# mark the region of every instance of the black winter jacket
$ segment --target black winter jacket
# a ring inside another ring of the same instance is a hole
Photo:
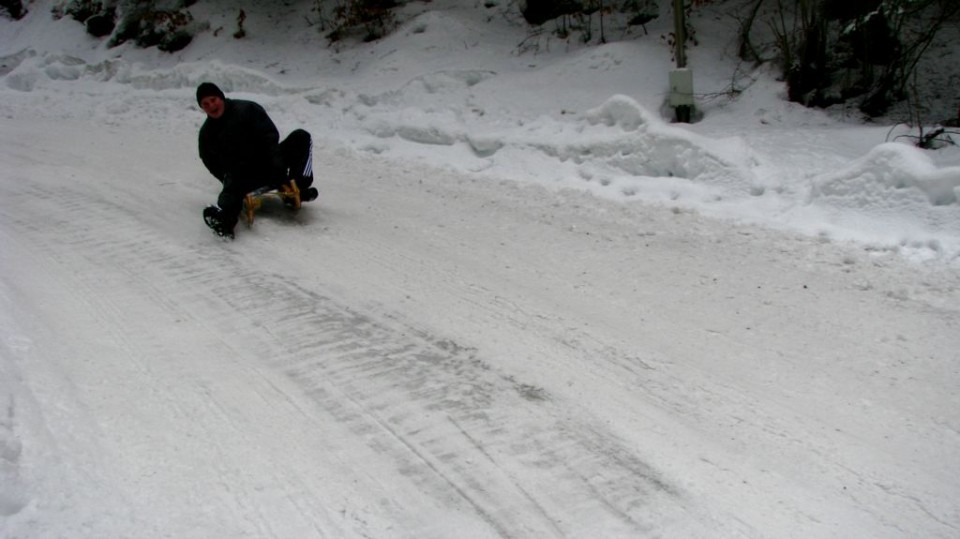
[[[213,175],[223,182],[225,176],[230,175],[264,185],[281,183],[285,172],[279,149],[279,132],[263,108],[257,103],[243,100],[225,99],[225,113],[218,119],[207,118],[200,131],[199,138],[199,154],[204,164]]]

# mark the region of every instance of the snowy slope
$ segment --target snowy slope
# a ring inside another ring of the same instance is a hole
[[[204,35],[177,60],[137,50],[106,50],[65,21],[51,23],[38,7],[23,27],[0,21],[4,62],[0,101],[0,537],[954,537],[960,527],[960,415],[957,396],[960,307],[955,153],[928,155],[903,145],[881,145],[889,128],[848,126],[778,102],[769,82],[757,83],[752,99],[717,107],[699,124],[682,128],[659,119],[662,79],[635,75],[645,63],[666,69],[668,58],[653,40],[511,56],[523,30],[453,2],[434,2],[403,31],[383,42],[334,53],[316,51],[315,33],[293,12],[266,25],[251,8],[249,43]],[[321,198],[294,215],[272,205],[231,244],[213,238],[198,216],[218,191],[195,155],[195,133],[202,119],[191,94],[201,79],[263,103],[284,132],[303,125],[318,137],[315,159]],[[269,27],[290,40],[274,49],[254,40]],[[501,36],[502,50],[479,40],[487,32]],[[551,99],[523,93],[547,85]],[[582,83],[557,91],[569,76]]]

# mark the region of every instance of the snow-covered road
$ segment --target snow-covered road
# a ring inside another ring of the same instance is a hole
[[[229,244],[212,237],[198,216],[215,194],[217,184],[203,174],[190,136],[121,125],[92,129],[88,123],[7,117],[0,130],[0,337],[0,536],[25,537],[955,537],[960,531],[960,443],[958,274],[811,239],[709,220],[691,212],[597,200],[588,194],[489,181],[362,156],[330,146],[318,148],[316,158],[321,198],[295,215],[268,205],[254,226]]]

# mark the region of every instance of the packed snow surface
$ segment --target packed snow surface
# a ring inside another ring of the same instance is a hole
[[[953,146],[929,153],[896,138],[907,128],[832,118],[783,101],[782,85],[760,69],[737,97],[720,97],[736,65],[718,18],[703,15],[699,46],[690,52],[703,120],[689,125],[671,123],[664,105],[670,54],[659,37],[668,21],[650,23],[649,33],[604,45],[578,45],[543,34],[532,41],[509,7],[450,0],[407,4],[400,29],[379,42],[330,46],[302,12],[307,2],[250,2],[244,40],[210,29],[175,56],[126,46],[109,49],[73,21],[50,18],[51,1],[37,0],[24,20],[0,23],[0,537],[958,537],[960,528],[960,152]],[[193,97],[197,83],[210,80],[234,97],[260,101],[284,133],[301,126],[314,134],[318,199],[295,214],[267,201],[256,223],[225,243],[204,227],[199,212],[216,199],[218,187],[197,158],[196,132],[204,118]],[[229,26],[236,16],[198,3],[191,10],[212,29]]]

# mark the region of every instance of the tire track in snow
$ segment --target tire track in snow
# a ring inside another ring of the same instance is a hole
[[[19,244],[14,252],[31,255],[28,267],[43,268],[41,274],[58,278],[57,286],[70,292],[62,304],[91,317],[80,327],[95,328],[97,334],[76,339],[85,348],[102,341],[116,360],[96,363],[93,375],[114,381],[122,391],[110,391],[109,401],[124,400],[128,414],[150,423],[177,422],[166,427],[172,433],[144,424],[140,426],[147,440],[166,435],[183,444],[183,438],[203,438],[204,452],[221,456],[210,460],[182,449],[188,460],[173,467],[198,466],[198,474],[179,486],[175,474],[168,478],[154,468],[152,451],[147,447],[130,446],[140,457],[114,455],[110,442],[99,442],[111,428],[99,428],[98,422],[111,422],[108,409],[98,402],[99,413],[85,410],[87,438],[98,440],[98,449],[87,462],[92,473],[107,471],[108,477],[87,477],[86,481],[105,489],[125,491],[115,496],[131,504],[125,512],[143,516],[135,510],[136,504],[165,503],[148,497],[169,488],[167,495],[189,499],[198,507],[214,505],[230,513],[230,528],[220,531],[231,534],[253,529],[263,536],[284,537],[292,525],[286,518],[278,530],[276,505],[272,505],[272,513],[261,510],[262,495],[236,490],[203,489],[211,474],[218,486],[229,484],[254,485],[269,471],[287,490],[286,496],[306,521],[301,528],[318,531],[317,514],[326,510],[322,500],[312,496],[299,471],[275,461],[268,471],[236,465],[236,448],[226,446],[215,436],[203,437],[204,426],[211,426],[210,416],[220,418],[212,424],[234,427],[233,437],[255,441],[249,434],[241,431],[228,395],[214,395],[203,380],[191,381],[186,390],[169,382],[177,361],[168,361],[189,351],[204,357],[230,347],[224,339],[215,335],[194,339],[204,328],[201,322],[172,295],[167,281],[150,268],[162,265],[174,272],[196,273],[200,279],[215,283],[219,270],[212,265],[207,271],[190,262],[196,250],[171,244],[168,239],[124,218],[136,216],[136,212],[75,190],[48,190],[33,184],[20,193],[5,193],[5,199],[17,202],[0,206],[0,224],[4,224],[5,245]],[[152,485],[146,492],[128,491],[121,470],[125,466],[135,468],[131,483]],[[205,343],[201,350],[163,338],[173,332],[190,343]],[[198,411],[195,398],[181,399],[188,391],[206,392]],[[137,234],[117,233],[117,222],[137,228]],[[67,372],[77,363],[72,356],[62,359]],[[137,412],[150,405],[162,408],[145,414]],[[70,351],[78,359],[85,357],[84,350]],[[65,384],[79,383],[64,372]],[[138,532],[151,537],[149,525]],[[48,213],[52,218],[46,221],[34,218]],[[32,211],[12,211],[25,205]],[[171,331],[169,323],[183,324]],[[336,519],[328,518],[324,525],[329,526]]]
[[[659,478],[658,474],[600,428],[559,420],[548,399],[531,399],[529,388],[491,369],[476,352],[439,337],[354,310],[280,276],[241,272],[236,279],[219,283],[218,295],[249,323],[248,330],[270,333],[271,363],[289,376],[327,412],[353,431],[375,450],[393,460],[402,473],[439,499],[463,501],[453,504],[476,512],[503,537],[548,530],[560,536],[576,532],[563,526],[574,499],[578,513],[571,522],[616,521],[619,534],[644,529],[663,516],[644,513],[655,503],[662,512],[664,499],[678,498],[679,492]],[[240,294],[225,295],[239,288]],[[484,440],[482,450],[475,442]]]
[[[323,413],[332,416],[428,494],[457,511],[478,515],[498,536],[575,535],[591,532],[612,536],[654,532],[662,523],[689,519],[682,494],[613,435],[532,387],[492,369],[480,352],[402,322],[402,316],[362,311],[338,303],[319,290],[300,285],[295,278],[261,270],[249,258],[250,240],[209,248],[210,241],[180,244],[146,226],[136,211],[76,188],[25,187],[24,199],[54,215],[52,227],[39,226],[15,214],[4,218],[51,250],[70,248],[75,255],[109,264],[131,277],[124,287],[144,287],[153,299],[197,320],[204,320],[228,342],[235,335],[246,335],[246,342],[262,347],[264,362],[284,373],[309,395]],[[136,227],[135,235],[123,227]]]
[[[208,289],[218,285],[231,270],[198,249],[216,240],[203,234],[208,241],[186,246],[150,229],[135,220],[139,212],[75,189],[59,187],[53,191],[36,184],[17,186],[18,192],[4,193],[4,200],[14,202],[0,206],[0,222],[21,247],[34,259],[29,267],[50,268],[49,276],[63,277],[57,285],[72,292],[62,303],[82,304],[78,310],[91,317],[80,327],[95,328],[98,334],[78,339],[82,343],[89,341],[111,343],[121,368],[108,367],[106,377],[123,387],[148,382],[141,389],[143,397],[130,398],[132,414],[141,400],[158,403],[167,411],[156,411],[161,422],[175,416],[186,426],[170,429],[184,432],[211,426],[208,416],[221,418],[213,424],[233,427],[232,437],[245,438],[256,445],[257,440],[242,431],[236,417],[237,407],[226,390],[215,396],[206,380],[187,380],[188,388],[162,383],[177,361],[168,361],[189,352],[202,359],[230,349],[230,335],[213,332],[199,340],[192,337],[206,329],[193,312],[194,305],[210,306],[210,297],[186,297],[168,277],[203,283]],[[232,484],[255,485],[266,472],[285,487],[286,496],[308,521],[326,510],[325,500],[314,497],[301,472],[286,464],[266,459],[269,470],[251,469],[236,465],[236,448],[227,447],[215,436],[202,441],[206,453],[219,453],[223,458],[208,460],[184,451],[189,464],[203,469],[191,483],[202,483],[211,475],[222,478],[217,487]],[[215,488],[207,492],[191,492],[206,498],[194,501],[201,506],[213,504],[232,513],[231,534],[243,530],[255,529],[265,536],[285,537],[286,533],[273,533],[278,520],[277,504],[271,504],[272,513],[261,510],[262,493],[228,488],[225,493]],[[206,395],[199,411],[193,401],[185,409],[179,399],[197,388]],[[186,342],[203,342],[204,348],[188,349],[165,338],[165,334],[187,337]],[[325,534],[345,535],[330,514],[324,522]],[[235,362],[235,366],[245,371],[263,370]],[[291,529],[289,520],[281,517],[282,529]],[[257,396],[265,399],[283,391],[275,387],[276,392]],[[316,522],[306,524],[306,529],[320,530]],[[49,214],[51,219],[43,220],[35,217]],[[92,368],[105,369],[100,361]],[[101,417],[90,417],[94,422],[105,420]],[[28,205],[30,211],[14,210]],[[193,326],[184,336],[183,327]],[[136,464],[136,458],[123,459]],[[143,493],[130,498],[145,498]],[[103,479],[91,483],[109,483]]]
[[[275,364],[293,378],[328,411],[397,463],[405,475],[442,497],[459,496],[475,509],[503,536],[545,529],[564,535],[575,531],[564,527],[564,515],[569,515],[571,499],[582,513],[573,522],[618,520],[623,534],[645,528],[645,524],[657,520],[643,511],[653,501],[680,496],[678,492],[604,431],[587,425],[560,421],[548,398],[532,401],[520,383],[491,369],[476,352],[418,330],[398,328],[356,312],[277,277],[268,295],[276,300],[257,314],[276,321],[269,326],[281,343],[298,343],[275,358]],[[299,314],[289,317],[284,316],[291,304]],[[242,302],[235,306],[243,311],[247,305]]]

